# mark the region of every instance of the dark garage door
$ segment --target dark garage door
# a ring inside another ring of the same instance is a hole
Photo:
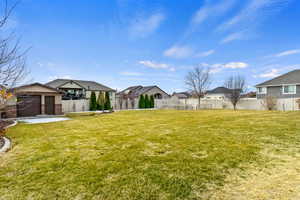
[[[41,96],[20,96],[18,97],[17,112],[17,116],[20,117],[24,117],[35,116],[41,114]]]

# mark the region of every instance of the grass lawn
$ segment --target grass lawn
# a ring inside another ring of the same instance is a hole
[[[0,199],[8,200],[13,199],[206,199],[210,198],[219,199],[243,199],[235,196],[243,191],[241,187],[248,184],[249,188],[259,183],[249,184],[254,180],[271,180],[267,185],[272,183],[274,173],[282,173],[290,167],[298,174],[299,160],[300,134],[300,112],[225,111],[218,110],[198,111],[127,111],[95,116],[73,117],[73,120],[46,124],[20,124],[9,129],[8,136],[12,139],[14,146],[12,150],[6,154],[0,156]],[[291,190],[300,182],[293,181]],[[240,187],[239,192],[230,191]],[[280,165],[285,170],[279,170]],[[279,179],[278,184],[283,183]]]

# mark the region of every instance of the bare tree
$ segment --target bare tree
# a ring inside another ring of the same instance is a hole
[[[262,104],[266,109],[272,111],[270,110],[275,110],[277,105],[277,101],[278,102],[276,97],[271,96],[267,96],[263,99]]]
[[[188,72],[188,73],[185,78],[185,84],[188,88],[198,99],[198,108],[200,109],[201,98],[206,90],[207,90],[211,82],[211,76],[210,69],[197,66],[192,71]]]
[[[22,81],[27,73],[25,68],[26,58],[25,53],[26,55],[27,50],[23,51],[20,45],[19,39],[16,39],[14,32],[7,33],[6,27],[10,16],[15,8],[19,2],[16,2],[11,5],[8,2],[8,0],[2,0],[3,8],[2,15],[0,18],[0,87],[1,92],[0,95],[0,109],[5,108],[7,100],[12,96],[9,93],[9,89],[15,86]]]
[[[236,110],[236,106],[237,104],[240,100],[242,96],[242,95],[246,90],[246,83],[245,78],[239,75],[231,76],[225,81],[225,82],[224,86],[231,90],[227,96],[227,97],[231,102],[234,108],[234,110]]]

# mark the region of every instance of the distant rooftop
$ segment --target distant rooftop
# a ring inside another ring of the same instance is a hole
[[[118,95],[127,94],[128,96],[128,94],[134,97],[138,97],[143,94],[155,87],[159,88],[159,87],[154,85],[152,86],[143,86],[139,85],[137,86],[132,86],[125,89],[119,92]]]
[[[175,92],[171,95],[174,96],[175,96],[179,98],[179,99],[183,99],[188,98],[192,96],[190,93],[186,92]]]
[[[207,94],[228,94],[232,92],[232,90],[225,87],[218,87],[212,90],[207,91]]]

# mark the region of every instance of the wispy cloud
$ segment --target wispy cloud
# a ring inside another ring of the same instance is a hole
[[[144,74],[137,72],[120,72],[120,75],[127,76],[141,76]]]
[[[246,32],[240,31],[242,32],[237,32],[230,34],[224,38],[222,39],[220,43],[223,44],[231,42],[237,40],[241,40],[246,38],[245,33]]]
[[[164,56],[175,58],[186,58],[192,55],[193,54],[193,50],[190,47],[186,46],[174,46],[164,51]]]
[[[52,76],[48,77],[48,80],[51,81],[57,79],[72,79],[72,76],[68,75],[63,75],[61,76]]]
[[[245,68],[248,67],[248,64],[243,62],[231,62],[226,64],[225,63],[224,68],[239,69]]]
[[[131,37],[138,38],[144,38],[154,33],[160,26],[165,19],[165,15],[161,12],[157,12],[159,13],[155,13],[147,17],[139,17],[134,19],[131,23],[129,27],[129,33]]]
[[[215,50],[213,49],[202,52],[198,52],[194,49],[188,46],[173,46],[170,48],[165,50],[163,53],[164,56],[179,59],[190,58],[195,57],[193,58],[202,57],[206,57],[211,55],[215,53]]]
[[[262,22],[265,18],[266,17],[271,15],[285,6],[291,0],[250,0],[248,4],[235,16],[218,27],[217,30],[221,31],[223,30],[227,30],[233,27],[233,26],[238,27],[241,29],[248,28],[250,24],[252,26]]]
[[[211,2],[213,1],[206,0],[203,6],[197,10],[191,19],[189,28],[188,29],[186,33],[186,35],[191,34],[189,33],[194,32],[197,27],[210,18],[215,18],[223,15],[233,7],[236,1],[237,0],[224,0],[220,2],[214,3]]]
[[[300,64],[286,65],[280,65],[277,64],[273,65],[269,65],[260,67],[264,70],[260,70],[255,72],[256,74],[252,76],[255,78],[273,78],[278,76],[289,71],[295,70],[300,68]]]
[[[206,57],[211,55],[215,53],[215,50],[211,49],[213,50],[204,51],[206,52],[201,52],[197,54],[196,53],[196,57]]]
[[[156,69],[166,69],[170,71],[175,71],[175,68],[165,63],[158,63],[153,61],[145,60],[143,61],[139,61],[139,64],[143,65],[149,68]]]
[[[272,78],[276,77],[280,75],[279,72],[279,70],[277,69],[271,69],[271,71],[266,72],[255,76],[253,77],[266,78]]]
[[[56,66],[56,64],[52,62],[37,62],[37,64],[39,67],[43,67],[52,68]]]
[[[294,49],[292,50],[284,51],[274,55],[276,57],[280,57],[296,54],[300,54],[300,49]]]
[[[228,63],[223,64],[219,63],[213,64],[201,63],[200,65],[204,67],[208,67],[210,68],[210,72],[213,73],[218,73],[224,70],[225,69],[243,69],[248,67],[249,65],[247,63],[241,62],[230,62]]]
[[[233,17],[227,21],[218,26],[216,29],[217,32],[230,32],[230,34],[220,41],[221,45],[232,41],[249,39],[257,37],[257,30],[259,26],[265,22],[267,18],[275,14],[280,10],[286,6],[291,0],[249,0],[245,7]]]

